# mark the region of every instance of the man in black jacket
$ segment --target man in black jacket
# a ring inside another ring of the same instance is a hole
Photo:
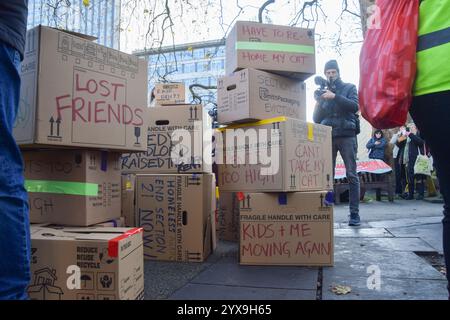
[[[340,78],[338,65],[336,60],[331,60],[325,64],[324,70],[328,83],[328,90],[322,94],[316,91],[315,96],[317,102],[313,116],[314,122],[332,127],[332,141],[333,171],[335,167],[337,154],[338,150],[343,158],[346,169],[347,178],[349,182],[349,191],[350,213],[349,226],[360,226],[359,206],[360,188],[359,180],[356,169],[357,141],[356,135],[359,133],[359,122],[357,114],[358,110],[358,94],[355,85],[344,83]]]
[[[27,299],[26,291],[30,278],[30,242],[27,194],[24,188],[23,165],[21,154],[12,134],[13,125],[16,116],[19,103],[20,79],[19,69],[24,53],[28,7],[28,0],[5,0],[0,2],[0,300],[11,299]]]

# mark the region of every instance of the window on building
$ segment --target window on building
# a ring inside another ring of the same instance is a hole
[[[202,78],[198,78],[197,80],[197,84],[203,85],[205,86],[209,86],[209,79],[208,77],[204,77]]]
[[[150,56],[150,61],[152,64],[156,64],[158,60],[158,54],[155,54]]]
[[[211,71],[216,72],[216,73],[224,69],[224,60],[222,59],[216,59],[212,61],[211,67]]]
[[[173,53],[169,52],[170,53],[165,53],[164,56],[165,57],[164,61],[171,62],[175,60]]]
[[[195,63],[185,63],[184,65],[183,72],[186,73],[191,73],[196,72],[196,67]]]
[[[198,48],[200,49],[195,49],[193,53],[193,57],[196,59],[203,59],[205,55],[205,52],[203,48]]]
[[[185,50],[187,51],[183,51],[183,60],[192,60],[193,56],[193,51]]]
[[[160,66],[157,70],[158,75],[159,75],[161,76],[166,74],[166,69],[163,65],[161,68]]]
[[[176,55],[177,62],[179,62],[183,60],[183,53],[182,51],[178,51],[174,54]]]
[[[207,62],[197,62],[197,72],[205,72],[209,70],[209,63]]]
[[[216,57],[225,57],[225,46],[220,46],[217,52]]]
[[[215,86],[217,85],[217,81],[215,77],[209,77],[209,85],[211,86]]]

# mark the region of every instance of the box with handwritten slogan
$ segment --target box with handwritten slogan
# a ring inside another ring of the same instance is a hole
[[[239,202],[240,226],[240,264],[251,265],[284,265],[307,266],[332,266],[334,262],[333,219],[332,193],[327,191],[319,191],[317,192],[273,193],[237,193],[236,197]]]
[[[148,260],[190,262],[203,262],[215,248],[216,242],[215,211],[216,207],[215,186],[215,178],[213,174],[138,174],[136,178],[136,213],[138,226],[144,228],[144,258]]]
[[[126,152],[143,151],[147,150],[146,129],[148,125],[147,106],[147,62],[135,56],[106,47],[93,42],[93,37],[43,26],[38,26],[27,31],[24,59],[21,65],[21,94],[17,116],[14,126],[14,137],[22,149],[53,147],[76,147],[111,150]]]
[[[178,105],[149,108],[149,112],[150,122],[148,130],[148,148],[146,152],[137,153],[123,154],[121,162],[122,164],[122,172],[127,173],[202,173],[212,173],[212,123],[211,118],[202,105],[188,104],[184,105]]]
[[[237,21],[226,39],[226,75],[230,75],[234,72],[241,69],[250,68],[256,69],[278,74],[283,76],[297,79],[302,81],[316,73],[314,30],[288,26],[284,26],[246,21]]]
[[[277,117],[256,122],[229,126],[220,130],[223,135],[217,135],[215,160],[218,165],[218,181],[220,190],[230,192],[292,192],[330,190],[333,188],[332,163],[331,127],[290,118],[282,117]],[[221,136],[223,144],[219,142]]]

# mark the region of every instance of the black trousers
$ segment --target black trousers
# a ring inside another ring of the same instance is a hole
[[[395,186],[395,190],[396,194],[401,195],[403,195],[405,191],[406,185],[406,175],[405,166],[400,164],[398,158],[394,158],[394,163],[395,179],[396,183]]]
[[[448,143],[449,136],[448,129],[450,122],[450,91],[443,92],[425,95],[414,98],[410,113],[427,144],[430,147],[439,180],[440,190],[444,200],[443,236],[443,247],[447,271],[447,279],[450,283],[450,191],[450,149]],[[449,291],[450,296],[450,287],[448,287]]]
[[[414,193],[416,190],[419,196],[424,196],[424,190],[426,178],[426,176],[422,175],[415,175],[414,172],[414,166],[415,165],[411,164],[407,166],[407,171],[408,191],[408,195],[409,199],[414,197]],[[416,189],[417,186],[417,190]]]

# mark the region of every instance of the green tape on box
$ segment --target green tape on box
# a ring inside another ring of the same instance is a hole
[[[31,193],[46,193],[63,194],[70,195],[93,196],[98,196],[98,184],[90,183],[73,182],[59,181],[35,180],[25,180],[25,186],[26,190]]]
[[[265,51],[284,52],[295,53],[310,54],[314,54],[314,46],[300,45],[280,43],[260,42],[237,41],[236,44],[236,50],[252,50]]]

